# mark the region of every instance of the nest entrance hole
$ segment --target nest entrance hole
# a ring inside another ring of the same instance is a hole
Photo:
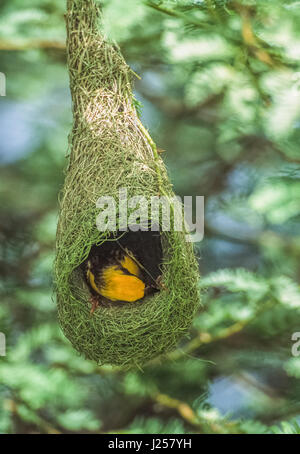
[[[127,230],[114,232],[108,235],[104,242],[99,245],[95,244],[91,247],[88,257],[80,266],[85,283],[86,280],[87,261],[92,261],[99,257],[100,262],[105,263],[108,257],[112,257],[115,251],[122,251],[133,258],[138,265],[142,275],[142,279],[149,290],[145,293],[145,297],[156,293],[159,289],[160,281],[162,273],[161,267],[163,258],[161,235],[161,231],[141,230]],[[119,302],[112,302],[103,298],[104,306],[109,305],[117,306]]]

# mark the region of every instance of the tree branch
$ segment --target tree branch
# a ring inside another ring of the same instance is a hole
[[[27,50],[32,49],[52,49],[65,50],[66,46],[65,41],[45,40],[36,39],[34,40],[17,41],[11,40],[0,40],[0,50],[17,51]]]

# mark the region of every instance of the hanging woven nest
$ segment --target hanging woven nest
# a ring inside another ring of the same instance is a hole
[[[198,282],[198,269],[191,242],[187,242],[184,232],[172,231],[119,233],[119,224],[115,232],[97,230],[96,219],[99,213],[96,203],[100,196],[111,196],[118,200],[120,188],[127,188],[127,198],[143,195],[148,201],[152,196],[163,195],[172,200],[174,194],[163,163],[152,140],[140,122],[135,108],[131,82],[134,75],[117,48],[105,40],[98,30],[99,9],[93,0],[68,0],[67,22],[67,53],[73,109],[73,127],[70,139],[71,151],[63,189],[60,199],[60,213],[57,234],[57,247],[55,269],[58,315],[63,332],[77,350],[87,358],[101,364],[105,363],[124,366],[138,366],[174,348],[179,339],[188,329],[199,305]],[[91,292],[84,276],[83,265],[95,248],[104,256],[117,241],[121,241],[124,248],[129,244],[140,262],[154,278],[160,276],[161,285],[158,291],[134,302],[102,304],[91,314]]]

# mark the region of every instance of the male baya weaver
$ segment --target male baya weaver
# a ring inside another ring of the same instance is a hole
[[[85,279],[90,291],[92,304],[91,313],[93,313],[100,303],[133,302],[140,300],[145,296],[158,290],[159,285],[158,280],[149,275],[146,270],[133,253],[127,248],[122,246],[117,242],[110,242],[109,250],[94,246],[91,251],[87,259],[83,264],[83,268]]]

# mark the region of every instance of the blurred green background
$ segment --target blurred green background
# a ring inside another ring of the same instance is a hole
[[[142,119],[160,148],[165,149],[164,158],[177,195],[204,195],[206,200],[205,239],[198,244],[203,306],[189,334],[168,358],[139,370],[124,371],[108,367],[100,367],[80,357],[63,336],[58,325],[52,282],[52,271],[59,191],[62,186],[72,119],[65,54],[64,3],[60,0],[2,0],[0,8],[0,71],[6,75],[6,96],[0,98],[0,239],[0,293],[0,331],[6,334],[7,355],[0,358],[0,433],[300,433],[300,356],[292,356],[292,334],[300,331],[300,28],[300,2],[275,0],[189,0],[148,2],[140,0],[107,0],[102,2],[107,35],[119,44],[128,63],[142,78],[135,83],[135,95],[143,106]]]

